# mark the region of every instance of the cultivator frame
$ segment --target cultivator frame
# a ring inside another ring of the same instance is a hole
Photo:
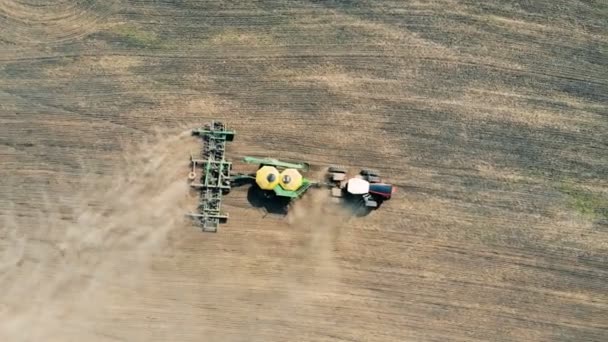
[[[225,223],[228,219],[228,214],[221,211],[222,196],[230,191],[231,183],[231,175],[232,163],[226,160],[225,155],[226,146],[227,142],[233,141],[235,134],[234,130],[227,130],[223,123],[218,121],[212,121],[211,123],[199,128],[193,130],[191,135],[200,136],[203,141],[203,148],[201,154],[201,159],[195,158],[191,155],[191,171],[188,178],[191,180],[190,186],[200,191],[198,207],[198,213],[189,213],[188,216],[192,217],[199,226],[206,232],[216,232],[220,223]],[[196,181],[197,176],[196,171],[198,168],[203,169],[197,183]]]

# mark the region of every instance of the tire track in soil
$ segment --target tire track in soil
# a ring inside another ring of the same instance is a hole
[[[0,34],[0,41],[8,45],[15,47],[27,49],[42,45],[47,46],[57,46],[79,39],[100,29],[109,17],[113,15],[116,4],[116,0],[100,1],[92,1],[80,2],[65,0],[51,1],[25,1],[8,0],[0,2],[0,27],[10,27],[10,29],[2,30]]]

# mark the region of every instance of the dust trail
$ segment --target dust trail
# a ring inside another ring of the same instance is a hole
[[[95,330],[96,317],[101,317],[114,303],[115,292],[132,293],[135,298],[151,256],[163,248],[171,231],[188,223],[184,218],[190,202],[184,177],[187,166],[186,151],[195,149],[196,139],[190,139],[188,133],[170,134],[160,132],[152,138],[136,144],[126,144],[115,171],[107,175],[91,172],[73,184],[66,184],[66,190],[59,194],[48,193],[44,197],[43,206],[26,217],[18,216],[15,209],[0,217],[0,341],[40,341],[90,340]],[[97,334],[95,340],[104,339]]]
[[[297,229],[307,233],[306,242],[301,252],[305,257],[306,263],[313,267],[313,275],[320,284],[335,284],[340,281],[340,266],[337,259],[337,252],[340,242],[345,243],[350,239],[349,224],[356,219],[352,208],[332,201],[329,189],[312,189],[304,197],[295,203],[288,216],[289,224]],[[313,179],[324,180],[329,169],[323,168],[308,174]]]
[[[347,227],[352,215],[345,209],[336,204],[331,203],[329,192],[325,190],[311,190],[305,197],[295,203],[288,216],[289,224],[297,230],[304,233],[302,243],[296,253],[300,255],[301,265],[307,269],[297,271],[301,273],[309,273],[307,278],[312,284],[294,284],[293,290],[300,292],[303,290],[311,294],[332,291],[340,281],[340,266],[335,258],[340,238],[343,238],[343,230]]]

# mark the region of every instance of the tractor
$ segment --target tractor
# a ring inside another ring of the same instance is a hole
[[[382,182],[378,172],[374,170],[364,169],[359,172],[355,177],[347,178],[347,170],[343,168],[333,166],[328,169],[327,179],[328,183],[332,185],[331,190],[331,195],[335,202],[344,204],[354,209],[357,214],[362,215],[368,214],[370,211],[378,209],[384,201],[390,200],[396,189],[393,185]]]

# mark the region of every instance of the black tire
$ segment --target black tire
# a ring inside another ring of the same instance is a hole
[[[379,177],[379,172],[375,170],[367,169],[363,169],[360,171],[360,175],[365,176],[372,176]]]
[[[381,206],[384,201],[385,200],[377,200],[377,205],[375,209],[374,207],[374,210],[378,210]]]
[[[380,183],[381,181],[380,177],[371,175],[368,175],[364,176],[367,181],[371,183]]]
[[[331,173],[347,173],[347,170],[344,168],[333,166],[332,166],[328,168],[328,172]]]

